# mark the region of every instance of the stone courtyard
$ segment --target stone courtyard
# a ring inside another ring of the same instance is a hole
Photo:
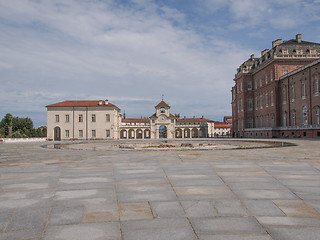
[[[102,239],[145,240],[210,240],[320,240],[320,140],[276,140],[294,143],[296,146],[265,148],[205,149],[183,150],[179,149],[161,150],[121,150],[113,151],[100,148],[80,149],[71,147],[55,149],[52,142],[0,144],[0,240],[31,239],[58,240],[71,239],[79,240],[83,239],[98,240]],[[230,140],[230,145],[235,145],[239,140]]]

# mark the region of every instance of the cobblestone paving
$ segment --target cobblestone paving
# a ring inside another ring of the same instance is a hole
[[[146,239],[185,240],[272,240],[316,240],[320,239],[320,141],[298,140],[287,140],[299,146],[280,148],[201,151],[89,151],[54,149],[39,147],[45,143],[0,144],[0,239],[42,239],[46,240],[83,239],[97,240],[104,239],[142,240]]]

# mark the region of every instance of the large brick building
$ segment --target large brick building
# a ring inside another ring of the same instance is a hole
[[[320,137],[319,113],[320,107],[319,85],[320,67],[320,44],[310,42],[302,41],[299,33],[294,40],[282,41],[280,38],[272,43],[272,49],[267,49],[261,52],[261,56],[257,59],[253,55],[238,68],[234,79],[235,84],[232,90],[232,108],[233,136],[238,137],[314,137]]]

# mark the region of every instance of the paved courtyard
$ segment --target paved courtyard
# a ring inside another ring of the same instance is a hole
[[[118,151],[58,149],[40,147],[43,143],[0,144],[0,239],[42,239],[46,240],[83,239],[98,240],[102,239],[145,240],[191,240],[195,239],[204,240],[320,240],[320,141],[298,140],[285,140],[298,145],[292,147],[228,150],[160,151]]]

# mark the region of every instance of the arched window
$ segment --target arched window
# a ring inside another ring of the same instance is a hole
[[[286,103],[287,96],[286,92],[286,88],[284,86],[282,93],[283,103]]]
[[[308,111],[306,106],[305,105],[302,109],[302,123],[303,125],[307,125],[308,123]]]
[[[297,111],[293,110],[292,115],[292,126],[295,126],[296,124],[296,112]]]
[[[313,91],[315,95],[318,95],[319,93],[319,78],[318,74],[314,76],[313,87],[314,87],[314,91]]]
[[[320,110],[318,107],[315,111],[315,121],[316,125],[320,125],[320,120],[319,113],[320,115]]]
[[[306,88],[305,83],[302,83],[301,88],[301,93],[302,99],[305,99],[306,95]]]
[[[287,125],[287,112],[284,112],[283,115],[283,127],[286,127]]]
[[[295,97],[295,90],[294,85],[292,85],[291,90],[291,97],[292,103],[294,101]]]

